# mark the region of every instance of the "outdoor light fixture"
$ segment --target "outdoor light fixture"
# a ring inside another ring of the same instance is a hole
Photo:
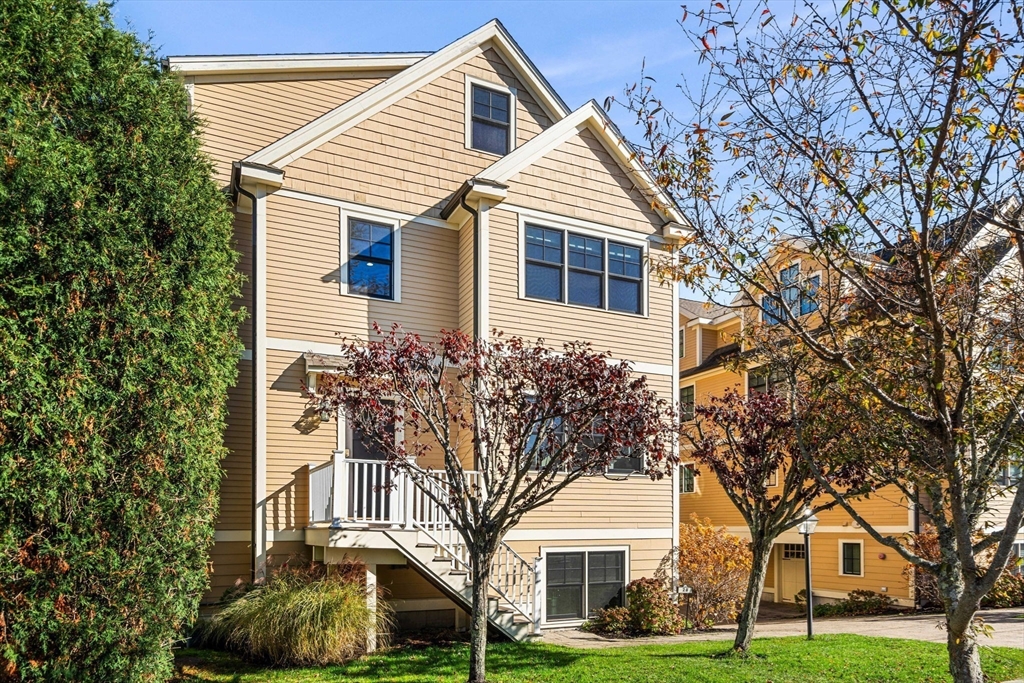
[[[807,617],[807,634],[808,640],[813,639],[813,600],[811,574],[811,560],[810,537],[814,532],[819,520],[813,513],[809,506],[804,508],[804,519],[797,527],[799,533],[804,536],[806,587]]]
[[[323,403],[319,409],[319,413],[320,421],[325,423],[330,422],[332,415],[333,411],[329,404]]]

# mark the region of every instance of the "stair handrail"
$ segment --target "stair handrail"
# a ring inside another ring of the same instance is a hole
[[[534,596],[538,573],[534,564],[528,561],[502,540],[492,560],[489,585],[510,607],[532,622],[535,622],[536,605]],[[471,559],[461,536],[442,506],[436,506],[448,518],[439,525],[436,519],[425,521],[418,519],[416,507],[408,513],[413,526],[433,541],[452,562],[455,568],[472,572]],[[424,482],[407,475],[409,482],[426,495],[425,483],[429,483],[439,498],[448,494],[441,489],[441,482],[430,479],[424,470]]]

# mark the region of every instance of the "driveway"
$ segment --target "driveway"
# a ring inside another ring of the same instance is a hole
[[[849,634],[900,638],[945,643],[946,635],[941,626],[943,620],[940,614],[921,615],[827,618],[816,619],[814,623],[815,634]],[[598,648],[647,644],[666,644],[699,640],[732,640],[736,627],[722,626],[706,632],[673,636],[634,638],[615,638],[600,636],[573,629],[546,631],[542,637],[543,642],[579,648]],[[981,636],[980,643],[984,645],[1024,648],[1024,608],[986,610],[979,613],[987,625],[992,627],[992,638]],[[773,613],[758,621],[754,637],[798,636],[806,634],[806,621],[796,618],[779,618]]]

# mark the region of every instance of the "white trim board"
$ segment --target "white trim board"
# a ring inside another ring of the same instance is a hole
[[[297,530],[283,530],[277,531],[270,529],[266,529],[264,538],[266,542],[280,542],[305,541],[305,531],[301,529]],[[218,543],[227,542],[241,542],[250,543],[252,535],[250,530],[216,530],[214,536],[214,541]]]
[[[457,67],[490,47],[494,47],[510,64],[553,121],[568,115],[568,109],[518,47],[498,20],[492,20],[483,26],[423,59],[383,82],[249,156],[247,161],[283,167],[419,89],[443,73]]]
[[[346,54],[292,54],[270,55],[221,55],[169,56],[165,61],[169,70],[176,73],[189,75],[200,74],[210,75],[215,74],[308,72],[336,72],[404,69],[432,54],[428,52],[414,53]]]
[[[310,352],[319,354],[334,355],[338,354],[341,346],[340,342],[336,343],[329,343],[317,341],[275,338],[267,337],[266,342],[266,348],[270,350],[300,353]],[[672,368],[671,364],[662,364],[635,362],[630,361],[634,371],[642,374],[671,376]],[[609,358],[608,362],[614,363],[623,361],[621,359]]]

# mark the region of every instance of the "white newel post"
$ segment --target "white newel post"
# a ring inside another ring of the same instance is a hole
[[[337,525],[341,523],[347,511],[348,495],[348,468],[345,457],[345,450],[335,450],[333,461],[333,473],[331,504],[332,508],[331,513],[332,524]]]
[[[371,653],[376,650],[377,640],[376,615],[377,609],[377,575],[376,564],[367,564],[366,575],[367,606],[373,618],[367,632],[366,652]]]
[[[410,530],[413,526],[415,486],[411,476],[407,471],[403,471],[399,474],[402,478],[402,485],[404,489],[404,497],[403,506],[404,510],[403,527]]]
[[[542,618],[543,592],[543,566],[541,557],[534,558],[534,597],[533,612],[535,632],[539,632],[541,625]]]

